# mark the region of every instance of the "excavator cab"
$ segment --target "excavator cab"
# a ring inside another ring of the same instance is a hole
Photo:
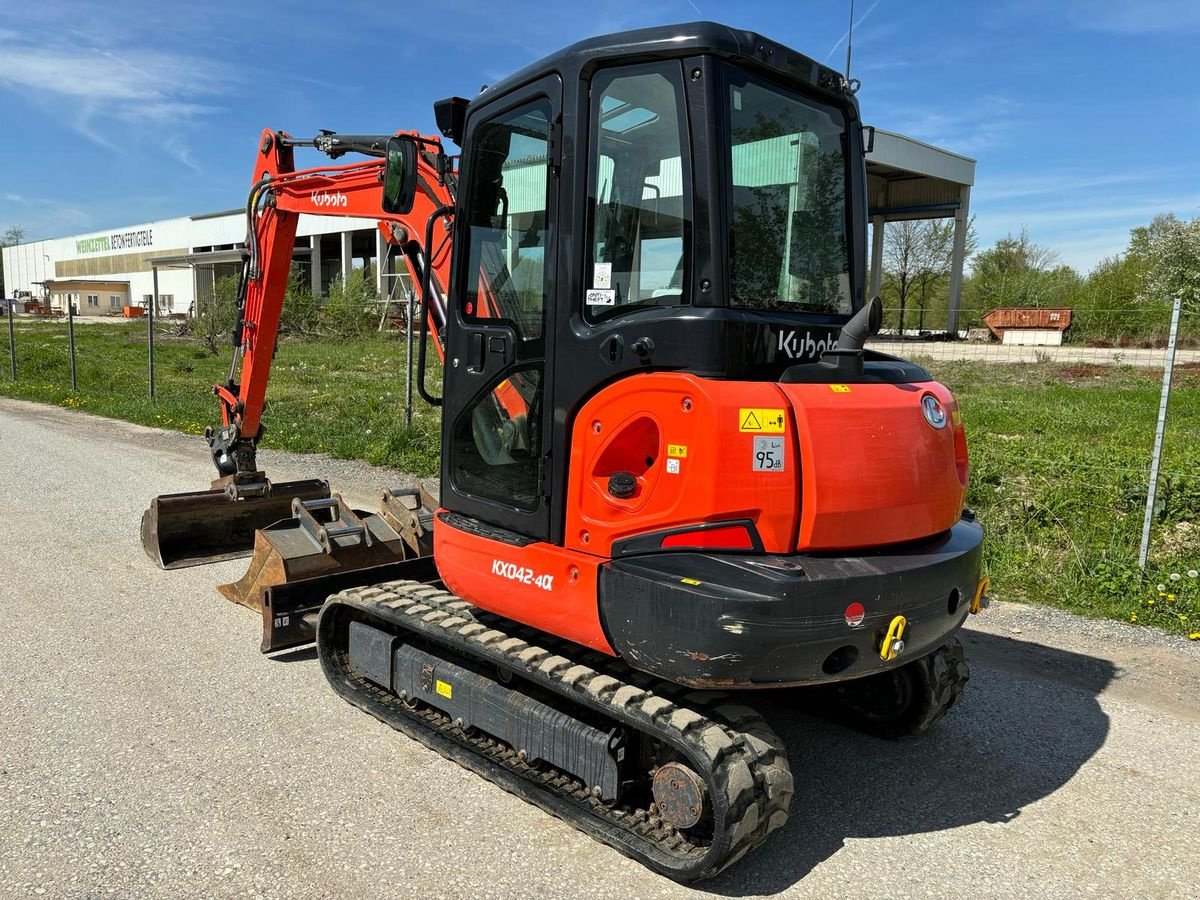
[[[789,366],[816,360],[836,343],[838,330],[863,303],[862,269],[865,171],[857,106],[839,74],[753,34],[702,24],[585,41],[491,87],[474,100],[442,103],[445,134],[462,145],[445,381],[442,482],[445,506],[531,538],[560,544],[565,540],[571,456],[570,424],[587,398],[607,383],[639,373],[672,371],[733,380],[776,381]]]

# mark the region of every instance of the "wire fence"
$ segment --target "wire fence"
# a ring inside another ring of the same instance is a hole
[[[1156,589],[1174,574],[1195,585],[1200,612],[1200,582],[1186,573],[1200,569],[1200,321],[1182,315],[1171,347],[1171,317],[1135,309],[1070,310],[1069,319],[1050,320],[1050,311],[1037,311],[1033,323],[999,324],[989,310],[962,310],[957,337],[945,331],[946,311],[906,309],[905,322],[942,322],[942,330],[900,328],[894,309],[870,347],[915,361],[956,393],[967,429],[972,466],[968,501],[988,528],[987,564],[999,589],[1018,599],[1045,599],[1049,591],[1068,596],[1076,607],[1110,613],[1104,598],[1130,592],[1142,561]],[[201,429],[214,413],[205,385],[223,381],[228,363],[208,353],[175,322],[55,320],[38,324],[40,317],[10,316],[2,331],[9,371],[0,377],[0,392],[173,427]],[[359,393],[376,392],[363,414],[391,417],[400,432],[407,428],[412,382],[406,378],[406,335],[398,334],[349,351],[290,344],[273,392],[288,378],[301,383],[310,397],[336,396],[340,408]],[[437,444],[432,412],[419,408],[412,427],[424,429],[422,441]],[[305,407],[294,428],[319,428],[312,420],[328,403]],[[149,372],[149,336],[160,348],[156,373]],[[278,436],[286,399],[267,420]],[[349,360],[357,354],[374,362],[358,371]],[[353,420],[354,410],[338,409],[337,414]],[[389,446],[408,446],[400,433]],[[308,352],[310,360],[290,361]]]

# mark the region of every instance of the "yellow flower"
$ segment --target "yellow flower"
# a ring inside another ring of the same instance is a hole
[[[1174,594],[1167,594],[1167,599],[1170,601],[1174,601],[1176,598]]]
[[[1155,605],[1156,601],[1152,598],[1147,601],[1148,605],[1152,606]]]
[[[1130,622],[1132,622],[1136,623],[1138,620],[1137,614],[1135,613],[1134,613],[1130,615]]]
[[[1196,631],[1198,632],[1193,632],[1189,633],[1188,638],[1191,640],[1200,640],[1200,631]]]

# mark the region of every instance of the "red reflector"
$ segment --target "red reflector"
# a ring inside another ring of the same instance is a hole
[[[730,549],[753,549],[753,542],[747,528],[742,525],[730,525],[677,533],[665,536],[659,545],[663,548],[673,548],[688,547]]]
[[[865,609],[862,603],[857,602],[853,602],[846,607],[844,614],[846,624],[851,627],[857,627],[863,623],[865,615]]]

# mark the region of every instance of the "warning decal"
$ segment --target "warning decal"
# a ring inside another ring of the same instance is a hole
[[[838,393],[851,393],[851,388],[845,384],[830,384],[831,391]]]
[[[739,431],[764,434],[781,434],[785,432],[786,418],[785,409],[751,408],[741,408],[738,413]]]
[[[435,681],[435,689],[438,694],[449,699],[452,699],[452,685],[439,679]]]
[[[687,454],[687,449],[686,445],[667,444],[667,453],[668,457],[682,458],[686,458]]]

